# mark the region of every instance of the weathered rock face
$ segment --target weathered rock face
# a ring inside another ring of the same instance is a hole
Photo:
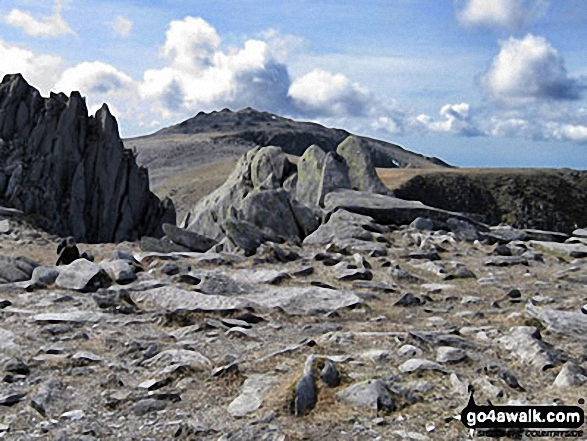
[[[356,190],[372,192],[382,194],[387,194],[388,190],[378,177],[375,168],[374,162],[372,156],[367,148],[361,145],[361,139],[353,136],[349,136],[337,147],[337,152],[347,163],[349,170],[349,177],[351,188]]]
[[[275,147],[264,147],[250,150],[239,161],[235,169],[223,186],[202,200],[189,214],[188,230],[220,242],[227,234],[236,244],[244,233],[242,228],[231,228],[237,225],[253,225],[263,233],[254,235],[260,240],[263,236],[274,241],[299,240],[300,231],[305,231],[307,222],[303,222],[304,226],[299,226],[297,219],[302,217],[301,209],[294,204],[289,192],[281,188],[286,180],[295,173],[295,167],[280,149]],[[242,241],[248,241],[246,237]]]
[[[0,85],[0,199],[28,214],[38,215],[39,223],[49,231],[63,236],[74,235],[78,241],[95,242],[117,242],[125,240],[134,240],[143,235],[162,236],[162,222],[175,223],[175,214],[171,200],[161,202],[150,190],[147,170],[137,165],[131,151],[124,149],[119,136],[117,123],[105,104],[93,117],[89,116],[84,99],[76,91],[69,97],[61,93],[44,98],[19,75],[7,75]]]

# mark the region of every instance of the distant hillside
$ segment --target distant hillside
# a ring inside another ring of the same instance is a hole
[[[316,144],[326,151],[333,151],[350,133],[344,130],[328,128],[315,123],[300,122],[247,108],[236,112],[227,109],[209,113],[200,112],[196,116],[176,125],[160,130],[154,134],[124,140],[125,147],[136,150],[138,163],[149,168],[151,186],[158,196],[172,196],[179,214],[202,197],[222,184],[230,172],[238,157],[255,146],[279,145],[287,154],[299,156],[312,144]],[[365,137],[358,137],[372,153],[377,167],[390,168],[443,168],[449,166],[439,159],[426,157],[406,150],[395,144]]]

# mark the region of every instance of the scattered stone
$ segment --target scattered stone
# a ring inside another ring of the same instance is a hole
[[[408,360],[398,367],[401,373],[412,373],[430,370],[438,371],[446,374],[446,370],[439,364],[429,360],[417,358],[412,359]]]
[[[5,406],[9,407],[14,405],[18,403],[25,397],[26,397],[26,394],[10,394],[8,395],[0,396],[0,406]]]
[[[275,376],[265,375],[250,375],[245,381],[243,385],[241,394],[229,404],[228,411],[234,418],[241,418],[260,409],[266,396],[277,383],[277,379]]]
[[[168,240],[174,243],[195,252],[206,252],[218,243],[216,240],[210,239],[199,234],[170,224],[165,223],[161,226]]]
[[[394,302],[394,306],[398,306],[407,307],[414,306],[418,305],[422,303],[421,299],[417,297],[410,293],[405,293],[395,304]]]
[[[563,361],[560,355],[555,352],[554,349],[541,340],[539,328],[527,326],[518,326],[510,329],[509,333],[497,340],[504,349],[515,352],[525,364],[527,363],[542,371],[549,369],[561,364]]]
[[[561,389],[568,388],[575,388],[583,386],[587,381],[587,370],[576,364],[571,362],[566,362],[563,366],[560,372],[557,376],[554,382],[554,386]]]
[[[398,354],[403,357],[408,357],[412,358],[421,356],[423,351],[419,348],[415,346],[409,344],[405,344],[398,349]]]
[[[110,285],[112,281],[104,269],[99,265],[84,259],[79,259],[60,269],[60,273],[55,282],[60,288],[81,291],[95,291],[100,288],[106,288]]]
[[[569,336],[581,340],[587,340],[587,315],[577,312],[561,311],[543,307],[535,306],[530,303],[526,305],[526,315],[532,318],[538,319],[548,330],[554,332]]]
[[[515,256],[497,256],[495,257],[491,257],[485,260],[483,264],[486,266],[507,267],[509,266],[520,265],[528,266],[528,260],[524,258]]]
[[[436,348],[436,360],[441,363],[457,363],[463,361],[467,359],[467,353],[463,349],[444,346]]]
[[[369,380],[354,384],[347,388],[337,393],[336,397],[340,400],[354,407],[366,408],[381,411],[392,412],[396,410],[397,406],[391,391],[385,383],[381,380]]]

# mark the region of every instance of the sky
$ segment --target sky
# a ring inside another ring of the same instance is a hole
[[[118,120],[122,137],[146,135],[205,111],[251,107],[300,120],[310,121],[393,142],[418,153],[439,157],[453,165],[475,167],[566,167],[587,170],[587,9],[583,0],[283,0],[276,2],[255,0],[3,0],[0,4],[0,75],[20,72],[40,93],[81,91],[92,114],[105,102]]]

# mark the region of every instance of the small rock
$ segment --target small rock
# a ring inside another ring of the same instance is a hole
[[[324,366],[320,374],[321,379],[328,387],[332,388],[337,387],[340,383],[340,376],[335,364],[332,360],[328,359],[324,359]]]
[[[439,364],[425,359],[415,358],[408,360],[398,367],[401,373],[410,373],[419,372],[427,370],[433,370],[445,373],[445,369]]]
[[[463,349],[450,347],[446,346],[441,346],[436,349],[437,355],[436,360],[441,363],[457,363],[467,359],[467,353]]]
[[[554,386],[561,388],[576,388],[581,386],[587,382],[587,370],[583,369],[582,367],[571,362],[566,362],[560,372],[557,376],[554,382]]]
[[[61,416],[62,419],[65,419],[73,421],[77,421],[81,419],[85,416],[85,414],[83,410],[74,410],[63,413]]]
[[[343,401],[355,407],[369,408],[377,411],[381,410],[391,412],[396,411],[396,404],[392,394],[387,385],[382,380],[370,380],[357,383],[337,393],[336,396],[339,400]]]
[[[9,407],[14,405],[21,401],[26,395],[27,394],[12,394],[8,395],[0,396],[0,406],[5,406]]]
[[[403,357],[418,357],[422,355],[422,350],[419,348],[409,344],[405,344],[398,349],[398,354]]]
[[[394,305],[395,306],[409,307],[418,305],[422,303],[420,299],[414,295],[410,293],[407,293],[399,299]]]
[[[141,416],[151,413],[160,411],[166,408],[167,404],[164,400],[150,399],[145,399],[138,402],[131,406],[129,410],[136,415]]]

